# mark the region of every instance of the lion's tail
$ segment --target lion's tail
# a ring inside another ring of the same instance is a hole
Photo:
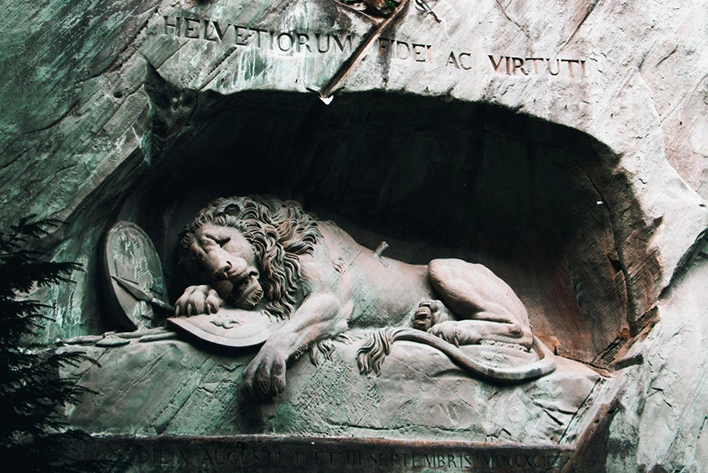
[[[390,353],[390,346],[395,341],[397,329],[393,328],[384,328],[375,331],[370,335],[366,341],[358,351],[357,361],[359,368],[361,374],[367,374],[373,371],[379,375],[385,357]]]
[[[507,368],[494,367],[480,362],[471,358],[456,346],[430,333],[409,328],[385,328],[376,331],[370,335],[365,344],[359,349],[357,359],[360,372],[366,374],[373,372],[379,375],[384,358],[389,354],[391,344],[397,340],[407,340],[426,344],[444,353],[456,364],[466,371],[470,373],[495,382],[508,384],[526,381],[544,376],[554,371],[556,367],[554,356],[550,350],[534,336],[533,346],[540,359],[527,365]]]

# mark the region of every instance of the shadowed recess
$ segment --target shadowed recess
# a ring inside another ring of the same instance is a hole
[[[306,209],[337,222],[361,243],[373,249],[384,239],[392,245],[385,255],[414,263],[424,263],[435,257],[457,257],[487,265],[514,288],[528,308],[535,333],[561,355],[589,362],[631,327],[642,314],[635,313],[647,283],[640,275],[628,282],[627,267],[641,263],[658,269],[654,255],[648,255],[645,241],[632,241],[630,233],[642,224],[641,213],[625,176],[615,170],[618,159],[607,147],[584,133],[493,105],[389,93],[339,94],[329,107],[310,95],[275,92],[248,92],[230,96],[179,90],[163,82],[147,86],[153,108],[152,134],[145,147],[148,169],[127,180],[133,185],[119,213],[135,220],[150,233],[163,260],[172,299],[178,296],[185,285],[176,273],[176,236],[196,212],[217,196],[264,194],[300,201]]]

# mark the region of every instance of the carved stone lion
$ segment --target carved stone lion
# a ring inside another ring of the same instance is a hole
[[[214,200],[188,224],[181,236],[181,265],[198,284],[187,288],[176,303],[176,316],[187,316],[216,313],[222,307],[264,311],[284,322],[267,340],[244,372],[242,381],[245,392],[254,397],[272,397],[285,389],[286,362],[309,346],[342,334],[351,328],[380,328],[360,352],[359,364],[362,371],[378,370],[390,343],[398,338],[426,343],[443,351],[462,367],[485,378],[505,382],[521,381],[546,374],[554,369],[553,355],[532,335],[526,309],[510,287],[486,267],[456,259],[436,259],[425,265],[412,265],[384,257],[360,245],[333,223],[318,221],[297,204],[264,197],[233,197]],[[499,344],[528,351],[534,347],[541,352],[541,359],[529,366],[504,370],[486,366],[466,357],[456,346],[481,343]]]

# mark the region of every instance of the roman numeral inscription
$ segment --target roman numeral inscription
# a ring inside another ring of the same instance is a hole
[[[163,16],[163,24],[161,30],[163,35],[187,39],[234,44],[240,46],[270,50],[281,53],[302,54],[350,53],[354,50],[352,44],[354,35],[350,33],[324,33],[289,31],[277,31],[233,24],[227,21],[206,19],[199,19],[176,16]]]

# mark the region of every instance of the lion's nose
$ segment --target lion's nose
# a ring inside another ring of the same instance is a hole
[[[239,258],[230,258],[225,260],[221,266],[214,272],[212,277],[215,281],[226,280],[238,281],[249,276],[249,268],[245,261]]]
[[[230,268],[231,270],[231,265],[227,263],[227,264],[223,266],[213,273],[213,280],[216,281],[228,280],[228,275]]]

